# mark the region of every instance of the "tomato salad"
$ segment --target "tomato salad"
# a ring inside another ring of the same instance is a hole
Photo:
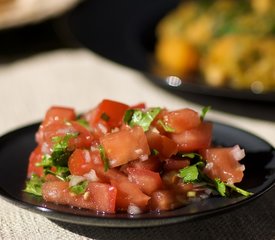
[[[151,211],[165,211],[179,208],[193,201],[219,195],[223,197],[229,196],[233,193],[248,196],[253,194],[233,185],[242,181],[244,166],[239,161],[244,158],[246,152],[237,145],[230,147],[212,146],[212,123],[205,120],[205,114],[209,108],[202,108],[202,114],[188,108],[172,111],[158,107],[148,108],[143,103],[132,106],[111,100],[105,99],[93,109],[78,117],[74,109],[65,107],[51,107],[47,112],[36,134],[37,147],[30,154],[25,192],[31,193],[42,197],[45,201],[107,213],[126,212],[130,214],[136,214]]]

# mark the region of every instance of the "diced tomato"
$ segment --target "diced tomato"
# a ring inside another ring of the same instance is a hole
[[[109,163],[110,167],[114,167],[122,165],[130,161],[138,159],[146,160],[150,154],[150,150],[147,141],[146,136],[143,130],[140,126],[136,126],[132,128],[126,128],[116,132],[108,134],[100,138],[100,142],[103,146],[105,150],[108,160],[109,158]]]
[[[43,167],[39,167],[35,165],[40,162],[41,162],[43,154],[42,154],[41,150],[41,146],[37,146],[32,152],[29,158],[29,161],[27,175],[29,177],[31,177],[32,174],[37,174],[35,175],[42,176],[43,174]]]
[[[235,148],[231,147],[227,148],[212,148],[206,149],[202,151],[202,156],[206,159],[207,163],[207,164],[204,170],[207,175],[212,179],[218,178],[222,181],[230,183],[234,183],[241,182],[242,179],[244,175],[243,173],[244,169],[244,166],[239,163],[240,159],[236,159],[234,155]]]
[[[145,169],[153,171],[158,172],[161,170],[161,162],[157,155],[154,156],[150,155],[148,160],[142,161],[144,160],[136,160],[128,162],[128,163],[121,166],[120,171],[122,171],[128,174],[127,170],[129,167],[132,168]]]
[[[186,159],[182,159],[178,160],[174,159],[166,159],[164,162],[163,169],[166,171],[179,170],[186,167],[190,165],[190,160]]]
[[[46,126],[47,125],[55,121],[74,121],[76,118],[76,114],[73,108],[54,106],[49,109],[48,110],[43,121],[42,125]]]
[[[124,115],[126,110],[129,109],[129,106],[123,103],[106,99],[104,99],[97,107],[88,114],[87,113],[86,118],[89,122],[92,128],[93,127],[97,124],[100,119],[106,121],[111,128],[118,127],[119,127],[122,122]]]
[[[187,108],[179,110],[169,112],[163,116],[163,120],[164,124],[172,128],[176,134],[190,129],[195,128],[199,126],[201,122],[199,114],[195,111],[191,109]]]
[[[57,177],[56,176],[51,174],[47,174],[44,178],[45,182],[58,181],[63,181]]]
[[[174,209],[179,207],[185,204],[186,203],[186,199],[185,195],[176,194],[173,190],[161,190],[154,192],[151,196],[151,198],[149,202],[149,206],[150,210],[157,211],[165,211]]]
[[[129,205],[134,205],[138,207],[143,211],[146,207],[150,198],[150,197],[142,192],[137,184],[130,182],[126,176],[126,178],[117,180],[111,180],[111,184],[117,188],[117,193],[116,208],[119,210],[128,210]]]
[[[140,103],[133,105],[128,108],[130,109],[145,109],[146,108],[146,104],[144,103]]]
[[[70,192],[69,187],[69,182],[57,181],[52,181],[46,182],[42,185],[42,196],[45,201],[53,202],[59,204],[69,205],[81,208],[85,208],[97,211],[113,213],[115,212],[115,205],[116,195],[117,191],[115,187],[108,184],[100,183],[89,183],[86,192],[78,195]]]
[[[93,153],[88,150],[84,149],[76,149],[72,154],[69,159],[68,164],[69,169],[71,174],[81,176],[90,171],[94,165],[92,159],[94,157],[100,158],[99,152],[94,152]]]
[[[71,137],[68,142],[69,147],[72,151],[76,148],[81,148],[90,147],[92,144],[94,139],[90,132],[87,129],[76,122],[65,122],[61,121],[61,122],[57,121],[41,129],[38,130],[43,132],[39,133],[42,137],[40,140],[39,144],[42,145],[43,143],[43,152],[48,154],[55,143],[53,141],[53,137],[61,136],[65,136],[68,134],[76,134],[76,136]]]
[[[116,203],[117,189],[109,184],[90,182],[88,186],[87,191],[89,194],[87,198],[87,200],[92,202],[93,204],[93,208],[98,211],[103,212],[114,213],[115,211]]]
[[[189,130],[183,131],[184,132],[178,134],[174,134],[174,133],[170,134],[171,139],[177,143],[178,145],[178,150],[183,152],[187,152],[196,151],[202,149],[207,148],[210,146],[212,138],[212,123],[204,122],[203,122],[197,127]]]
[[[131,182],[136,183],[145,194],[149,195],[153,193],[155,191],[161,188],[162,188],[162,181],[159,173],[155,172],[145,169],[131,168],[129,168],[127,169],[128,173],[128,178]]]
[[[160,134],[153,131],[147,131],[146,134],[147,139],[150,149],[154,149],[157,150],[161,158],[169,158],[173,155],[175,155],[178,151],[177,143],[174,142],[174,141],[167,137],[163,135],[160,135]]]
[[[111,128],[105,120],[101,119],[100,119],[92,126],[91,130],[93,135],[96,139],[98,139],[103,136],[110,132],[111,130]]]

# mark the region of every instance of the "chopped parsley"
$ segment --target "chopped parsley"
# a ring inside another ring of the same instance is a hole
[[[162,120],[158,120],[158,124],[160,124],[166,132],[175,132],[175,129],[170,126],[166,123],[165,124]]]
[[[127,110],[124,116],[124,119],[123,119],[125,123],[132,127],[136,125],[138,125],[142,127],[144,131],[148,131],[151,124],[158,114],[160,113],[161,109],[162,108],[156,107],[158,108],[153,108],[149,109],[146,111],[138,110],[140,109],[135,110],[133,109]]]
[[[73,193],[78,195],[80,194],[84,194],[88,186],[88,181],[87,180],[80,182],[80,183],[70,187],[69,190]]]
[[[205,163],[202,161],[200,161],[195,164],[191,165],[179,170],[179,172],[178,177],[182,178],[183,182],[188,183],[203,183],[207,184],[209,188],[214,188],[217,192],[221,196],[225,197],[230,195],[230,191],[232,192],[236,192],[244,196],[249,196],[253,194],[254,193],[249,192],[237,187],[233,184],[229,184],[224,182],[217,178],[213,180],[203,173],[203,168],[205,167]]]
[[[108,116],[104,111],[101,115],[101,119],[107,122],[109,121],[110,117],[111,116]]]
[[[42,196],[42,184],[44,183],[44,179],[33,173],[30,179],[26,181],[26,188],[22,191],[33,194],[37,196]]]
[[[52,155],[46,154],[44,154],[41,160],[41,162],[36,163],[36,166],[41,167],[43,167],[44,172],[45,176],[47,174],[51,174],[64,181],[66,180],[70,173],[68,167],[68,160],[71,154],[72,154],[72,150],[69,149],[69,141],[70,139],[78,136],[78,133],[69,133],[64,136],[57,136],[52,138],[52,142],[54,143]]]
[[[79,118],[77,121],[77,123],[78,123],[82,126],[88,129],[89,129],[90,125],[89,127],[89,124],[87,120],[83,118]]]
[[[202,108],[200,117],[201,121],[203,121],[205,117],[207,112],[210,111],[211,107],[212,106],[206,106]]]
[[[106,153],[104,147],[101,145],[98,146],[98,147],[100,154],[102,160],[104,164],[104,170],[105,172],[108,171],[109,167],[109,160],[106,155]]]
[[[77,132],[73,133],[68,133],[64,136],[57,136],[52,138],[53,143],[55,143],[53,147],[53,151],[51,155],[53,166],[63,166],[63,167],[67,166],[68,159],[72,153],[72,152],[69,148],[69,140],[78,136],[80,134]]]
[[[189,183],[195,182],[199,181],[199,177],[200,173],[199,168],[201,168],[205,165],[204,162],[201,161],[193,165],[191,165],[179,170],[179,172],[178,176],[183,179],[184,182]]]
[[[202,156],[200,154],[196,153],[185,153],[180,156],[184,158],[186,158],[184,157],[192,159],[199,158],[197,159],[202,160]]]

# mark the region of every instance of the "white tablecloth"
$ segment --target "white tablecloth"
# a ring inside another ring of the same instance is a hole
[[[104,98],[108,98],[132,104],[145,101],[150,106],[163,106],[173,109],[190,107],[199,111],[202,107],[175,96],[153,85],[140,73],[111,62],[84,49],[82,50],[61,50],[39,55],[6,65],[0,66],[0,135],[22,126],[41,120],[48,107],[52,105],[62,105],[74,107],[79,113],[91,108]],[[52,239],[86,239],[86,238],[60,227],[53,222],[41,216],[16,207],[0,198],[0,239],[41,239],[45,237]],[[206,116],[210,119],[226,123],[249,131],[275,145],[275,123],[241,117],[220,112],[213,110]]]

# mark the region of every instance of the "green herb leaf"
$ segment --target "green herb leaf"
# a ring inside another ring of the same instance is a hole
[[[53,150],[54,151],[62,151],[67,149],[68,148],[69,140],[78,136],[80,134],[77,132],[73,132],[75,133],[68,133],[64,136],[56,136],[52,138],[52,142],[54,143]]]
[[[151,151],[152,155],[156,156],[157,154],[158,156],[159,152],[157,149],[152,149]]]
[[[56,170],[54,171],[53,171],[49,168],[44,169],[45,175],[47,174],[51,174],[55,176],[61,180],[63,181],[67,181],[67,178],[70,174],[69,168],[67,167],[55,166]]]
[[[249,192],[238,187],[237,187],[233,184],[229,184],[225,183],[226,186],[230,188],[232,188],[230,189],[242,195],[247,197],[253,195],[253,193],[251,192]]]
[[[107,122],[108,122],[110,118],[104,111],[101,116],[101,119]]]
[[[175,129],[170,126],[166,123],[165,124],[162,120],[158,120],[158,124],[160,124],[166,132],[175,132]]]
[[[129,125],[130,122],[135,111],[134,109],[130,109],[126,111],[124,115],[123,122]]]
[[[36,163],[35,165],[38,167],[49,167],[53,166],[53,164],[51,156],[48,154],[44,154],[46,155],[43,155],[41,162]]]
[[[184,182],[189,183],[197,181],[199,176],[199,172],[196,164],[193,165],[189,166],[188,166],[184,168],[179,170],[179,174],[178,176],[182,178]]]
[[[127,110],[124,116],[124,122],[130,126],[132,127],[136,125],[138,125],[142,127],[144,131],[148,131],[151,124],[157,115],[160,113],[161,109],[162,108],[152,108],[148,110],[144,112],[145,111],[139,110],[132,110],[134,109]]]
[[[70,187],[69,190],[74,193],[78,195],[81,194],[85,193],[86,190],[88,186],[88,181],[86,180],[84,181],[83,181],[76,185]]]
[[[104,170],[105,172],[108,171],[109,167],[109,160],[106,155],[104,147],[101,145],[98,146],[98,147],[100,154],[102,161],[103,159],[104,166]]]
[[[214,181],[215,187],[218,192],[221,196],[226,196],[226,184],[219,179],[218,178],[214,179]]]
[[[197,153],[185,153],[180,156],[184,158],[186,158],[184,157],[192,159],[199,158],[197,159],[202,160],[203,159],[201,155]]]
[[[41,191],[42,185],[44,182],[43,178],[41,178],[37,175],[36,174],[32,174],[31,178],[27,181],[26,182],[26,188],[22,191],[33,194],[37,196],[42,196],[42,189]]]
[[[88,129],[89,129],[90,126],[89,125],[88,121],[83,118],[79,118],[77,121],[77,123],[78,123],[82,126]]]
[[[69,145],[69,140],[78,136],[80,134],[77,132],[73,133],[68,133],[64,136],[57,136],[52,138],[52,141],[55,143],[53,147],[53,151],[51,155],[52,161],[54,166],[61,166],[66,167],[68,163],[68,159],[72,153],[73,152],[68,149]]]
[[[201,121],[203,121],[205,117],[207,112],[210,111],[211,107],[212,106],[206,106],[202,108],[200,117]]]

